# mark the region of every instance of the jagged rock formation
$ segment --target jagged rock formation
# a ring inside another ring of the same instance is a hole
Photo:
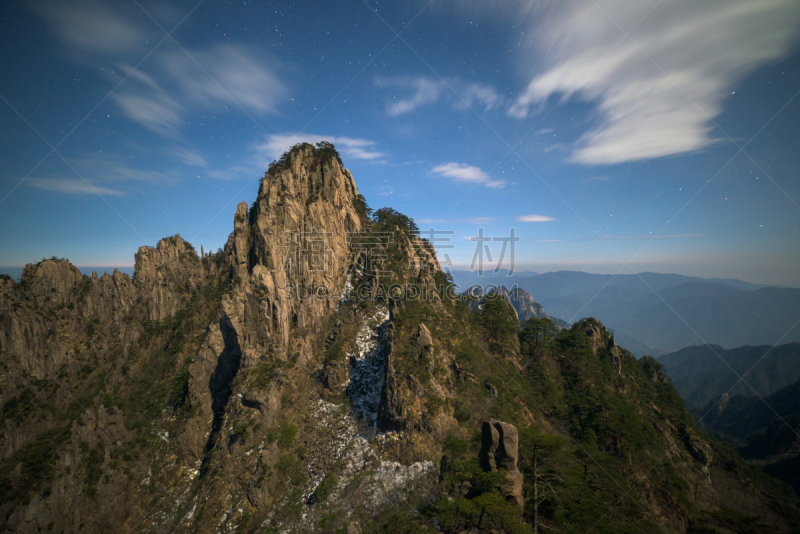
[[[420,344],[424,347],[428,347],[433,345],[433,340],[429,330],[427,328],[423,323],[420,323],[419,328],[419,332],[418,337],[419,335]]]
[[[44,532],[374,532],[401,524],[411,531],[525,531],[530,509],[528,467],[534,449],[542,482],[551,476],[559,501],[545,489],[532,501],[541,505],[538,522],[555,529],[590,529],[585,517],[600,518],[597,529],[684,532],[693,520],[728,524],[714,516],[723,501],[788,533],[799,524],[790,509],[796,503],[697,430],[655,359],[636,360],[595,320],[583,320],[570,329],[520,337],[518,312],[510,304],[477,306],[453,295],[453,284],[441,270],[431,243],[419,237],[413,221],[389,209],[371,212],[332,145],[298,145],[269,168],[253,205],[237,205],[232,233],[222,252],[199,255],[178,235],[136,252],[136,275],[83,276],[66,261],[53,259],[27,266],[19,283],[0,276],[0,530],[24,534]]]
[[[550,319],[558,329],[564,329],[571,326],[563,320],[549,316],[542,305],[538,302],[528,293],[524,290],[515,286],[509,291],[507,287],[503,286],[496,287],[488,284],[486,288],[489,292],[501,294],[511,305],[514,309],[519,321],[524,322],[532,318],[543,319]],[[464,292],[464,295],[471,297],[474,301],[477,308],[478,302],[484,295],[484,287],[479,285],[473,285]]]
[[[482,425],[481,448],[479,455],[480,464],[484,471],[490,472],[505,471],[506,483],[501,485],[500,490],[507,498],[520,508],[524,507],[523,484],[523,476],[519,469],[519,435],[516,427],[508,423],[493,421],[484,421]]]
[[[517,312],[520,321],[525,321],[532,318],[547,318],[549,317],[541,304],[535,301],[533,297],[521,288],[515,287],[509,292],[508,297]]]
[[[603,325],[592,318],[579,321],[575,326],[587,335],[590,345],[594,353],[608,358],[617,374],[622,374],[622,360],[620,355],[620,351],[616,344],[613,334],[609,333]]]
[[[272,169],[261,185],[258,196],[249,213],[246,203],[239,204],[234,220],[234,230],[226,246],[231,250],[230,263],[232,270],[241,281],[232,296],[225,304],[229,312],[241,320],[238,330],[245,340],[243,348],[246,365],[251,365],[266,351],[281,360],[298,351],[302,360],[308,360],[311,346],[300,339],[290,346],[289,332],[292,326],[316,330],[336,305],[350,264],[350,236],[362,228],[353,203],[358,193],[351,174],[345,170],[337,159],[318,156],[313,146],[299,150],[284,166]]]
[[[135,266],[134,283],[138,287],[140,296],[148,305],[150,319],[157,321],[173,315],[184,306],[184,296],[195,290],[205,282],[205,272],[192,245],[184,241],[179,234],[172,237],[160,240],[155,248],[141,247],[135,255]]]
[[[331,311],[336,307],[351,259],[350,235],[362,228],[353,203],[358,194],[355,183],[332,149],[307,146],[297,148],[291,157],[272,167],[262,182],[256,202],[249,210],[246,204],[239,205],[234,219],[234,230],[221,256],[199,258],[191,245],[178,236],[161,240],[155,248],[142,247],[136,254],[134,280],[117,272],[100,278],[83,276],[65,261],[47,261],[27,266],[18,287],[10,280],[1,280],[3,322],[0,331],[4,360],[14,366],[4,374],[3,398],[23,387],[26,375],[43,381],[74,367],[84,351],[101,347],[90,340],[102,328],[102,343],[118,346],[116,358],[131,358],[143,344],[148,351],[148,325],[167,322],[199,311],[186,306],[203,287],[223,285],[217,309],[207,309],[208,329],[194,356],[185,354],[178,379],[183,380],[181,403],[192,406],[192,414],[175,436],[168,439],[186,472],[202,475],[215,467],[209,453],[237,454],[237,440],[222,447],[219,436],[234,410],[248,413],[251,425],[273,427],[279,418],[284,380],[278,371],[265,388],[235,393],[234,379],[260,364],[279,367],[289,360],[301,365],[309,360]],[[227,475],[204,485],[206,499],[234,481]],[[258,463],[274,464],[278,458],[270,448],[252,457]],[[60,528],[71,530],[72,521],[52,510],[49,514]],[[9,453],[33,438],[40,429],[32,428],[10,448]],[[24,532],[26,523],[18,514],[11,514],[8,524]],[[264,490],[249,489],[251,500],[266,503]],[[75,495],[64,495],[65,506],[73,506],[81,500]],[[108,442],[93,440],[87,446],[109,447]],[[65,458],[69,465],[82,464],[82,460]],[[41,316],[54,310],[61,312],[58,316]],[[126,506],[120,506],[116,513],[126,515]],[[130,364],[116,374],[126,375]],[[232,410],[234,401],[242,407]],[[131,505],[135,496],[127,495]]]

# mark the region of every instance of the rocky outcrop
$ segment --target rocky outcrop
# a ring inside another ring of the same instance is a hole
[[[575,326],[583,332],[589,339],[590,346],[595,353],[599,356],[608,358],[612,366],[618,375],[622,375],[622,363],[621,350],[616,344],[614,337],[605,327],[602,323],[592,318],[587,318],[578,322]]]
[[[332,390],[340,388],[345,385],[349,377],[348,365],[343,360],[336,360],[338,361],[327,362],[324,367],[323,372],[323,383],[327,388]]]
[[[394,325],[390,323],[384,333],[384,353],[386,374],[381,395],[381,401],[378,416],[378,425],[383,431],[403,430],[408,418],[408,404],[406,399],[410,392],[407,387],[403,387],[403,381],[397,372],[395,363],[394,346],[395,342],[394,335]]]
[[[484,471],[489,472],[503,471],[506,475],[506,482],[499,487],[507,499],[521,508],[524,506],[523,485],[523,476],[519,469],[519,437],[517,428],[509,423],[494,421],[484,421],[482,425],[481,448],[479,455],[480,464]]]
[[[122,342],[129,342],[136,338],[136,326],[124,323],[123,319],[132,308],[138,297],[137,290],[127,275],[115,270],[113,275],[106,274],[101,278],[84,276],[66,260],[52,259],[26,265],[18,285],[11,280],[0,280],[0,353],[4,362],[39,380],[45,379],[70,360],[70,356],[80,349],[78,340],[109,324],[115,324]],[[15,380],[13,373],[0,378],[0,390],[10,391],[4,379]],[[71,318],[66,322],[59,322],[59,317]]]
[[[85,276],[66,260],[52,259],[26,265],[18,284],[6,279],[0,280],[0,352],[6,362],[14,362],[24,374],[43,380],[70,361],[74,363],[74,355],[84,350],[83,338],[91,338],[101,332],[114,332],[114,341],[120,343],[124,353],[135,344],[142,330],[137,321],[126,320],[139,301],[146,306],[149,320],[161,320],[171,316],[186,306],[189,294],[206,281],[206,273],[192,246],[177,235],[162,240],[153,248],[141,247],[135,256],[136,272],[133,279],[115,269],[112,274]],[[7,389],[0,378],[0,389]]]
[[[536,302],[532,296],[524,290],[516,286],[510,290],[504,286],[497,287],[487,286],[490,293],[499,293],[512,307],[519,321],[524,322],[533,318],[550,318],[540,303]],[[481,299],[484,295],[484,287],[475,285],[469,288],[464,294],[476,299]],[[477,300],[474,305],[477,305]]]
[[[619,347],[616,344],[613,335],[609,339],[607,345],[607,351],[610,355],[610,358],[612,366],[615,370],[618,375],[622,375],[622,361]]]
[[[27,264],[24,269],[19,283],[27,289],[31,301],[40,307],[50,308],[66,304],[72,301],[76,289],[80,291],[84,278],[78,269],[66,261],[52,260],[43,261],[37,264]]]
[[[532,296],[521,288],[516,287],[509,292],[508,296],[509,300],[517,312],[520,321],[526,321],[532,318],[547,318],[549,317],[540,303],[536,302]]]
[[[433,345],[433,340],[429,330],[423,323],[420,323],[418,331],[418,336],[421,347],[428,347]]]
[[[325,157],[321,150],[310,145],[295,148],[283,164],[272,166],[261,182],[257,199],[249,210],[246,203],[239,204],[234,219],[234,230],[225,248],[230,252],[230,266],[236,277],[234,292],[224,305],[242,339],[243,366],[252,366],[266,353],[283,360],[296,352],[304,359],[310,357],[309,339],[301,337],[290,342],[290,331],[293,326],[315,332],[338,303],[351,259],[350,237],[361,230],[361,222],[353,204],[358,192],[353,178],[336,157]]]
[[[205,273],[197,253],[191,245],[177,235],[160,240],[155,247],[140,247],[135,256],[135,267],[134,282],[138,289],[140,295],[148,305],[150,320],[161,320],[174,314],[185,306],[184,296],[199,287],[205,280]]]

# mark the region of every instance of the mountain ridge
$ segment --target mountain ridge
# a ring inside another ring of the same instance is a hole
[[[28,265],[19,283],[0,277],[0,398],[3,418],[0,475],[2,529],[25,534],[43,530],[101,532],[114,530],[164,532],[529,532],[540,528],[638,532],[675,532],[737,524],[788,532],[800,525],[796,496],[698,430],[657,360],[634,358],[597,319],[586,318],[561,331],[548,318],[532,317],[523,324],[506,299],[482,296],[477,307],[459,296],[428,241],[420,238],[413,220],[387,207],[372,212],[332,144],[297,145],[269,167],[254,204],[238,204],[231,233],[222,251],[206,254],[176,235],[137,251],[135,275],[85,276],[63,259]]]
[[[713,434],[731,442],[744,458],[758,462],[765,472],[791,485],[796,492],[800,491],[800,439],[796,430],[800,421],[800,379],[761,398],[754,396],[736,395],[730,396],[726,393],[718,400],[713,401],[702,409],[707,414],[702,421],[703,427]]]
[[[568,321],[584,316],[596,317],[627,339],[638,356],[647,354],[656,356],[688,346],[708,343],[720,345],[728,349],[744,345],[772,344],[781,338],[783,342],[800,341],[800,327],[794,324],[798,318],[796,310],[800,308],[800,289],[742,284],[723,284],[714,279],[700,279],[678,275],[644,273],[640,275],[593,275],[576,271],[561,271],[528,277],[506,279],[509,288],[516,285],[532,295],[552,315]]]
[[[700,409],[711,401],[719,398],[722,394],[752,396],[756,393],[762,396],[770,395],[800,378],[800,343],[793,342],[775,347],[767,345],[738,347],[734,349],[725,349],[719,346],[691,346],[662,356],[658,359],[693,412]],[[739,376],[743,376],[749,385],[739,382]]]

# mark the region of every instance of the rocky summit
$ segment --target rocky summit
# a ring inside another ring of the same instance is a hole
[[[19,281],[0,278],[0,402],[0,532],[179,532],[394,532],[796,532],[800,527],[797,497],[792,490],[698,429],[660,365],[651,358],[635,359],[600,322],[586,318],[569,327],[556,326],[529,294],[459,293],[412,219],[390,208],[371,210],[332,144],[298,144],[268,168],[253,204],[239,204],[225,248],[201,254],[177,234],[136,252],[134,278],[122,274],[85,276],[65,260],[51,259],[26,266]]]

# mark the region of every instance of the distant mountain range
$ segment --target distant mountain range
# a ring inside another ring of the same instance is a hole
[[[454,280],[459,286],[462,291],[473,285],[479,285],[483,286],[489,284],[500,285],[504,284],[509,287],[516,281],[523,278],[529,278],[540,274],[532,271],[523,271],[515,272],[504,269],[500,269],[496,274],[493,270],[485,270],[482,275],[477,271],[468,271],[462,270],[449,272],[453,275]]]
[[[725,396],[717,406],[709,406],[705,411],[709,413],[701,422],[702,426],[716,436],[731,442],[744,458],[759,462],[765,472],[788,483],[800,494],[800,437],[797,430],[800,426],[800,379],[792,384],[762,398],[740,395],[729,397]]]
[[[735,279],[705,279],[674,274],[642,273],[638,275],[602,275],[573,271],[561,271],[539,274],[515,273],[511,276],[495,275],[488,272],[480,279],[474,272],[452,271],[455,282],[463,287],[476,283],[491,284],[505,283],[510,290],[515,283],[541,303],[548,314],[572,322],[584,317],[594,317],[613,329],[619,344],[638,356],[648,354],[656,356],[688,346],[710,343],[726,348],[748,345],[773,344],[779,342],[800,341],[800,326],[794,325],[800,318],[800,289],[753,284]]]
[[[762,397],[739,395],[724,398],[713,410],[709,405],[710,412],[703,420],[704,426],[713,431],[737,438],[750,437],[748,449],[751,456],[762,457],[781,453],[781,449],[791,448],[798,439],[797,434],[783,422],[791,419],[796,421],[800,415],[800,380],[771,394]],[[767,434],[780,439],[770,440],[762,439]]]
[[[791,343],[773,348],[766,346],[744,346],[729,350],[716,346],[693,346],[662,356],[659,361],[699,425],[715,437],[729,443],[745,458],[757,462],[765,472],[789,484],[800,493],[800,412],[800,343]],[[739,381],[739,375],[747,382]]]
[[[754,396],[754,390],[763,398],[793,383],[800,378],[800,343],[791,343],[773,348],[769,346],[744,346],[729,350],[716,346],[693,346],[662,356],[658,360],[664,367],[680,395],[685,399],[690,410],[697,416],[708,403],[719,399],[722,394]],[[743,376],[745,383],[737,380],[739,376]]]

